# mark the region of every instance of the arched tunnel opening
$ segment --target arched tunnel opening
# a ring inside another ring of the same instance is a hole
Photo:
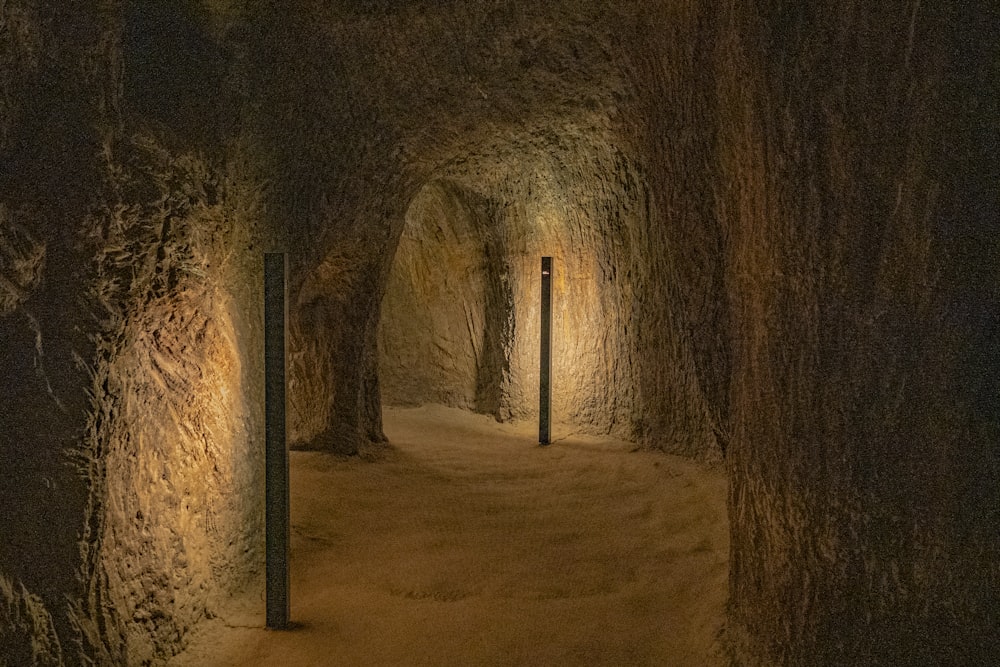
[[[532,137],[537,145],[497,151],[514,159],[489,165],[494,183],[469,182],[468,166],[451,172],[453,181],[432,181],[420,188],[409,204],[383,297],[378,342],[380,387],[384,405],[438,403],[494,416],[501,421],[538,419],[539,257],[552,256],[556,264],[553,301],[554,417],[569,430],[633,437],[636,429],[635,342],[628,329],[634,291],[641,269],[630,245],[646,223],[643,183],[624,158],[605,143],[578,131],[574,143],[562,132],[559,146]]]
[[[510,373],[510,352],[513,342],[514,303],[510,285],[510,271],[501,232],[490,220],[485,201],[472,201],[472,195],[451,184],[432,182],[421,188],[407,208],[405,225],[398,243],[382,301],[378,343],[380,384],[383,405],[418,405],[431,402],[500,417],[510,411],[503,398]]]
[[[1000,457],[996,189],[997,7],[985,0],[935,7],[913,0],[887,5],[839,2],[445,1],[82,0],[70,3],[0,2],[0,471],[0,665],[452,664],[983,665],[1000,663]],[[293,469],[293,632],[263,632],[264,410],[261,254],[275,250],[289,255],[288,433]],[[554,257],[554,447],[537,447],[539,256]]]

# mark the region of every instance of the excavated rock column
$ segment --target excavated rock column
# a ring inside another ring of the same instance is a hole
[[[711,44],[715,41],[715,11],[707,2],[674,2],[641,12],[636,16],[631,41],[621,54],[621,66],[631,94],[622,113],[623,135],[646,181],[646,218],[633,232],[632,270],[638,277],[630,315],[638,358],[636,386],[638,409],[636,435],[638,441],[673,453],[719,462],[729,439],[730,326],[724,288],[724,233],[711,195],[717,187],[716,148]]]
[[[271,248],[290,253],[289,383],[290,446],[356,454],[369,444],[383,442],[379,398],[376,339],[379,305],[388,273],[388,258],[401,229],[411,187],[398,161],[398,139],[373,104],[377,92],[374,63],[359,58],[354,27],[333,8],[290,4],[259,6],[248,21],[246,32],[256,36],[247,56],[248,87],[256,92],[246,111],[247,136],[255,148],[254,167],[269,183],[265,201],[270,225],[284,231]]]

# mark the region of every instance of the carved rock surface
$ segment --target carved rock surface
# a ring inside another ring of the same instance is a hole
[[[0,573],[7,609],[3,633],[15,626],[61,650],[63,662],[145,663],[179,651],[189,630],[261,566],[260,253],[277,249],[290,252],[289,428],[293,445],[351,455],[383,442],[380,403],[442,402],[506,419],[531,419],[536,409],[539,256],[556,257],[555,413],[575,429],[617,435],[649,448],[723,463],[730,477],[731,564],[728,638],[738,664],[996,664],[1000,600],[1000,386],[997,206],[997,8],[986,0],[930,6],[926,3],[607,1],[152,2],[10,0],[0,4],[0,389]]]

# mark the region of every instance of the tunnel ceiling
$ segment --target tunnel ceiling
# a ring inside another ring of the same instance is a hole
[[[610,7],[605,3],[571,2],[541,3],[452,3],[411,3],[401,7],[376,6],[364,12],[330,6],[317,10],[319,26],[339,60],[345,89],[351,91],[354,104],[371,110],[400,141],[401,160],[417,173],[428,174],[444,169],[448,175],[481,189],[513,166],[559,152],[568,133],[607,138],[626,88],[621,76],[621,40],[634,30],[636,6],[626,3]]]

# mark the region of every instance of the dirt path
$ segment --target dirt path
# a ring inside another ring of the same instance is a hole
[[[722,623],[727,571],[728,540],[724,474],[674,457],[635,451],[626,443],[572,435],[545,449],[537,446],[531,426],[500,425],[485,417],[435,406],[408,410],[386,410],[385,426],[395,449],[377,461],[345,460],[318,453],[294,452],[292,458],[292,617],[300,626],[285,632],[264,631],[261,595],[234,602],[226,617],[205,623],[187,651],[172,661],[170,666],[471,665],[638,665],[699,666],[723,664],[716,652],[716,637]]]

